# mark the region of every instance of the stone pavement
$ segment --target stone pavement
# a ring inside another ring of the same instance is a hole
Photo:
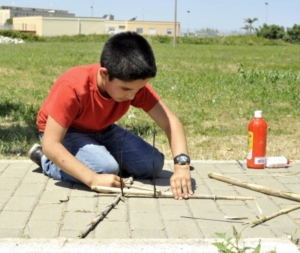
[[[99,214],[112,202],[116,195],[102,196],[83,185],[59,182],[45,176],[35,164],[28,160],[0,160],[0,252],[18,252],[21,248],[24,253],[28,246],[31,250],[27,252],[53,252],[56,246],[64,252],[77,252],[87,252],[87,247],[101,248],[107,252],[134,252],[131,247],[138,251],[153,252],[150,248],[156,246],[156,252],[189,252],[217,252],[217,248],[211,244],[218,239],[217,233],[226,233],[226,238],[233,237],[233,226],[241,233],[245,243],[250,243],[254,248],[262,240],[262,252],[298,252],[297,247],[287,237],[299,238],[300,209],[280,216],[255,227],[243,225],[245,221],[257,220],[260,216],[260,212],[254,200],[218,200],[217,196],[243,196],[256,197],[258,205],[264,215],[268,216],[283,209],[299,205],[297,202],[264,194],[228,184],[208,177],[207,172],[214,172],[247,182],[266,186],[279,190],[300,193],[300,162],[294,161],[288,168],[255,170],[250,168],[245,170],[235,161],[192,161],[193,168],[192,175],[195,194],[204,194],[216,196],[216,200],[202,199],[176,200],[172,198],[128,197],[109,212],[106,218],[102,221],[83,239],[77,239],[78,234]],[[169,191],[169,179],[172,172],[172,161],[167,161],[163,172],[156,180],[157,189]],[[150,180],[135,181],[135,185],[141,185],[153,187]],[[235,217],[247,217],[243,220],[227,220],[224,216]],[[122,244],[122,251],[117,250],[116,243]],[[38,251],[33,251],[33,247]]]

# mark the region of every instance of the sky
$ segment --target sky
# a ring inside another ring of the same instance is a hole
[[[266,23],[269,25],[273,24],[285,27],[291,27],[295,24],[300,24],[300,0],[177,0],[177,22],[180,22],[182,33],[188,30],[191,32],[207,28],[216,29],[221,32],[239,32],[243,31],[242,27],[246,25],[245,19],[250,18],[256,18],[259,20],[253,23],[253,27],[259,27]],[[175,4],[176,0],[0,0],[0,5],[37,8],[66,10],[74,14],[79,17],[101,17],[107,14],[112,14],[116,20],[128,20],[135,17],[139,20],[150,21],[165,21],[174,22],[175,12]]]

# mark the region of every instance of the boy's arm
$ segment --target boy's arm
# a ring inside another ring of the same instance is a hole
[[[182,124],[176,115],[160,100],[148,113],[149,116],[163,129],[166,134],[169,141],[170,147],[172,152],[173,158],[181,153],[188,154],[187,142],[184,129]],[[170,182],[174,198],[177,199],[188,198],[189,194],[193,194],[191,182],[190,167],[189,165],[184,165],[174,164],[174,173],[170,180]]]
[[[67,131],[67,129],[63,127],[59,124],[49,115],[48,117],[45,130],[42,142],[42,146],[43,152],[46,156],[49,159],[61,169],[68,174],[76,178],[88,186],[96,185],[115,187],[120,187],[121,183],[120,179],[118,176],[110,174],[98,174],[93,171],[87,167],[77,159],[62,145],[62,141]]]

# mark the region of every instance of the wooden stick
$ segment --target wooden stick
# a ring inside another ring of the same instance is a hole
[[[224,176],[220,174],[210,172],[208,175],[211,178],[231,184],[239,186],[248,189],[270,195],[278,197],[292,200],[300,202],[300,194],[298,194],[290,192],[286,192],[271,188],[264,186],[243,182],[237,179],[229,177]]]
[[[134,189],[132,188],[136,189],[149,191],[153,191],[153,187],[149,188],[151,187],[137,186],[136,186],[132,183],[134,183],[133,177],[128,177],[130,178],[123,178],[123,180],[125,187],[131,188]]]
[[[199,195],[193,194],[195,195],[190,195],[189,198],[194,199],[211,199],[215,200],[219,199],[226,200],[252,200],[256,199],[253,197],[233,196],[225,196],[205,195]],[[153,197],[154,196],[154,192],[147,191],[143,190],[129,189],[123,189],[124,194],[128,195],[139,196],[149,196]],[[91,189],[100,193],[120,193],[122,189],[118,188],[111,187],[97,186],[92,186]],[[171,192],[167,192],[157,191],[156,193],[156,197],[158,197],[173,198],[173,194]]]
[[[118,194],[114,199],[112,203],[105,208],[99,215],[95,217],[93,221],[81,232],[78,234],[78,238],[84,238],[88,233],[90,231],[102,220],[103,220],[110,211],[111,210],[115,207],[122,198],[122,195],[120,194]]]
[[[300,209],[300,205],[298,205],[293,207],[280,210],[280,211],[269,216],[263,216],[258,220],[256,220],[244,223],[245,224],[251,224],[255,226],[265,222],[266,221],[270,220],[283,214],[286,214],[295,210]]]
[[[136,186],[132,184],[133,185],[129,185],[125,184],[125,186],[131,189],[135,189],[147,191],[151,191],[154,192],[153,187],[151,189],[150,187]],[[159,192],[161,191],[159,190],[158,190]]]

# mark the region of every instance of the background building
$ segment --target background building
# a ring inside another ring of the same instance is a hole
[[[7,20],[16,17],[38,16],[49,17],[75,17],[75,14],[69,13],[67,12],[69,11],[61,10],[48,9],[34,8],[21,7],[9,6],[0,6],[0,26],[5,24]]]
[[[52,17],[32,16],[30,17],[17,17],[13,18],[13,29],[23,32],[28,32],[33,33],[39,36],[55,36],[68,35],[70,36],[80,34],[88,35],[89,34],[113,34],[125,31],[131,31],[136,32],[142,35],[163,35],[174,36],[174,22],[142,21],[131,20],[127,21],[107,19],[103,18],[75,17]],[[180,33],[180,23],[177,23],[176,33],[178,37]]]
[[[143,35],[163,35],[174,36],[174,22],[146,21],[139,21],[134,18],[130,20],[115,20],[113,15],[109,14],[102,17],[94,18],[96,17],[74,17],[76,15],[63,10],[44,9],[4,6],[0,6],[0,26],[5,24],[6,21],[11,18],[13,19],[13,30],[17,30],[22,32],[33,33],[39,36],[55,36],[68,35],[70,36],[80,34],[88,35],[89,34],[113,34],[125,31],[133,31]],[[180,23],[176,22],[176,35],[179,36],[180,32]]]

